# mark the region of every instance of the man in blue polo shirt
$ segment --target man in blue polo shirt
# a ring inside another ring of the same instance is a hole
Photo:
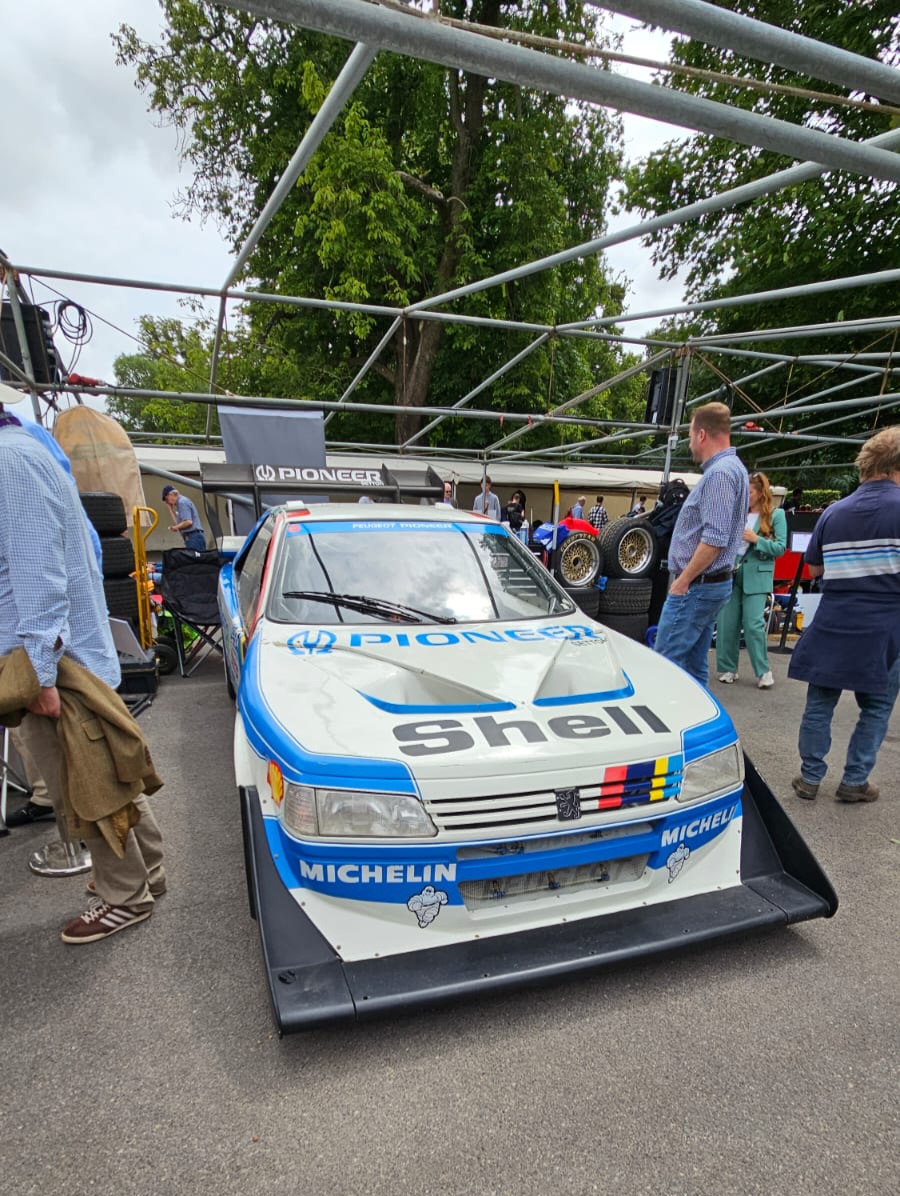
[[[810,801],[815,798],[827,770],[826,757],[831,745],[831,720],[842,691],[851,690],[861,713],[848,745],[842,780],[835,793],[839,802],[872,802],[879,797],[879,788],[868,781],[887,729],[900,686],[900,425],[877,432],[863,446],[856,459],[861,484],[853,494],[827,508],[817,522],[805,557],[811,575],[822,578],[822,597],[812,624],[803,634],[792,655],[788,676],[808,682],[807,701],[799,732],[800,775],[791,782],[796,795]]]
[[[730,409],[722,403],[710,403],[696,408],[691,419],[689,439],[693,460],[700,465],[703,476],[681,507],[669,547],[668,564],[671,582],[657,630],[655,650],[682,667],[705,687],[708,680],[708,655],[716,617],[731,595],[736,556],[742,541],[749,504],[748,473],[730,443]]]

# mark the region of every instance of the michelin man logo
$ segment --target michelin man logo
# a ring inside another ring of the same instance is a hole
[[[448,896],[445,891],[437,890],[431,885],[427,885],[418,893],[413,895],[407,902],[407,908],[417,916],[419,928],[424,928],[428,926],[437,918],[442,906],[448,903]]]
[[[673,882],[680,873],[691,852],[689,847],[682,843],[678,848],[669,855],[666,861],[666,865],[669,871],[669,885]]]

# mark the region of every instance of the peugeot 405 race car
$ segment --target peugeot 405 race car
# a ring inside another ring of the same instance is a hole
[[[584,617],[546,570],[506,528],[476,515],[444,507],[353,504],[279,506],[265,514],[220,578],[220,599],[228,687],[238,695],[233,754],[241,802],[251,908],[259,926],[276,1024],[285,1031],[547,978],[769,924],[786,924],[835,912],[832,887],[767,787],[745,760],[732,722],[712,695],[664,658]]]

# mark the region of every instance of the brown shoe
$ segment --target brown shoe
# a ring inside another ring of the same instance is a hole
[[[94,899],[87,911],[68,924],[61,933],[61,941],[72,944],[88,943],[103,939],[129,926],[151,917],[152,908],[140,909],[124,906],[116,906]]]
[[[861,785],[849,785],[843,782],[836,789],[836,800],[845,803],[867,803],[876,801],[880,795],[879,788],[867,782]]]
[[[167,890],[167,886],[164,879],[161,884],[149,886],[149,891],[154,898],[158,898],[165,894]],[[96,889],[93,877],[91,877],[86,884],[86,892],[91,896],[96,896]]]
[[[814,800],[817,796],[819,785],[805,780],[802,775],[794,778],[791,783],[795,794],[805,800]]]

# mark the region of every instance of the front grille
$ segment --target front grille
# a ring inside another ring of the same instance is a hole
[[[679,755],[632,764],[606,767],[599,783],[579,787],[574,811],[571,802],[558,802],[558,793],[573,791],[547,789],[534,792],[499,794],[494,793],[465,797],[424,796],[425,806],[439,830],[457,832],[506,832],[513,828],[526,830],[561,828],[571,828],[573,822],[585,818],[595,823],[605,811],[650,805],[677,796],[680,789],[683,770],[683,758]],[[561,810],[567,815],[560,819]]]
[[[604,861],[513,876],[461,882],[458,887],[467,910],[474,911],[499,903],[506,905],[521,903],[562,894],[567,894],[589,889],[594,890],[611,888],[620,884],[633,883],[642,877],[649,855],[643,854],[618,860]]]
[[[591,843],[606,842],[625,837],[632,837],[652,832],[654,826],[649,821],[605,828],[598,828],[568,834],[494,843],[482,844],[459,848],[455,856],[461,862],[510,856],[517,856],[561,850],[569,850]]]

